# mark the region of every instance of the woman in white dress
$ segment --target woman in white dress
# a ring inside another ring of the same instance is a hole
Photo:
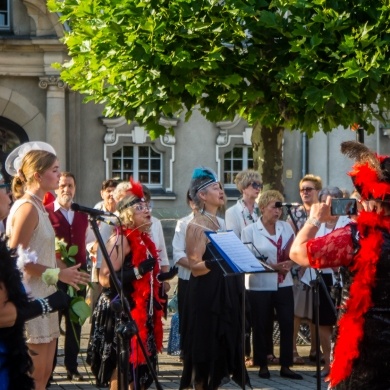
[[[57,268],[55,249],[55,233],[42,202],[46,192],[57,189],[60,176],[59,164],[53,148],[48,144],[41,142],[30,142],[20,146],[9,155],[6,161],[7,172],[14,177],[12,184],[13,195],[16,200],[11,209],[7,222],[6,232],[9,237],[9,247],[14,248],[19,246],[36,252],[38,259],[36,264],[30,263],[25,265],[25,273],[24,284],[32,297],[48,296],[56,291],[56,287],[52,285],[48,286],[42,280],[41,276],[49,268]],[[57,339],[59,335],[58,313],[51,313],[46,316],[36,318],[26,323],[26,336],[34,367],[33,376],[36,390],[44,390],[51,374]],[[78,284],[86,285],[89,281],[89,275],[78,271],[80,264],[68,269],[64,263],[58,274],[58,279],[72,286],[78,291]]]

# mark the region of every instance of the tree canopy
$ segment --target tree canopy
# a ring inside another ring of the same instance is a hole
[[[186,0],[49,0],[49,9],[61,14],[61,20],[70,26],[64,40],[69,50],[70,60],[62,65],[61,77],[74,89],[86,94],[88,99],[105,104],[107,116],[122,115],[143,125],[155,136],[166,130],[157,123],[161,116],[173,117],[185,108],[187,119],[195,107],[199,108],[208,120],[213,122],[234,117],[237,113],[251,124],[260,123],[264,127],[300,129],[310,135],[319,130],[327,132],[340,125],[346,127],[355,122],[369,131],[374,130],[370,120],[388,108],[390,81],[390,6],[388,0]]]

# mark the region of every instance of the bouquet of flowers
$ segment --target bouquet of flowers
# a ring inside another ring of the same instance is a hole
[[[84,324],[87,318],[91,316],[91,309],[83,297],[77,295],[76,289],[72,286],[68,285],[67,293],[72,299],[70,306],[70,318],[72,322],[82,325]],[[76,261],[74,257],[78,251],[78,247],[75,245],[70,246],[68,250],[66,241],[61,240],[56,237],[55,244],[56,253],[60,256],[62,261],[66,264],[67,267],[76,265]],[[49,285],[53,285],[57,283],[58,279],[59,267],[54,269],[47,269],[42,275],[42,280]],[[87,287],[84,285],[79,285],[80,291],[81,291]],[[79,272],[86,272],[82,270]]]

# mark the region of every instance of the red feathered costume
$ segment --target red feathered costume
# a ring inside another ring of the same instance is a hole
[[[307,244],[309,260],[312,267],[318,268],[344,266],[349,279],[344,284],[343,300],[340,310],[340,318],[338,324],[338,332],[330,374],[330,384],[332,389],[345,390],[380,390],[390,389],[390,216],[375,211],[369,212],[364,211],[358,216],[356,228],[351,225],[336,230],[326,236],[311,240]],[[386,165],[390,159],[377,156],[361,145],[350,142],[342,144],[342,152],[358,160],[350,174],[363,199],[384,200],[390,197],[390,185],[388,179],[390,175]]]
[[[157,249],[147,233],[137,228],[124,227],[120,232],[121,236],[129,242],[130,250],[123,260],[122,269],[131,271],[123,282],[123,291],[130,304],[131,317],[137,325],[139,341],[137,335],[131,336],[129,348],[129,383],[135,382],[134,387],[138,389],[143,388],[147,389],[153,382],[153,378],[146,364],[146,359],[141,348],[139,340],[142,344],[149,360],[153,367],[157,367],[157,353],[162,351],[163,332],[162,327],[162,317],[163,313],[158,292],[160,285],[156,277],[160,270]],[[91,332],[87,354],[87,363],[91,365],[91,369],[97,380],[97,384],[103,386],[108,385],[111,379],[113,371],[117,366],[117,337],[115,332],[116,326],[115,315],[111,308],[112,301],[119,298],[115,289],[104,288],[100,296],[93,314]],[[144,203],[143,193],[141,184],[130,180],[131,184],[130,194],[120,201],[117,206],[120,214],[139,203]],[[137,277],[135,271],[131,272],[149,257],[153,257],[155,261],[153,270]]]

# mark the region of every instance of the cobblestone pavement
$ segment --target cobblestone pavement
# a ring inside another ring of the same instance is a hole
[[[280,366],[269,366],[271,375],[271,379],[262,379],[257,376],[258,368],[249,368],[249,375],[253,389],[276,390],[288,390],[286,389],[300,390],[317,389],[317,382],[314,376],[315,372],[315,365],[305,358],[305,364],[295,366],[292,368],[303,376],[304,380],[291,380],[280,377],[279,372]],[[66,371],[63,362],[63,337],[61,336],[59,342],[58,359],[58,363],[54,373],[54,380],[49,389],[54,390],[65,389],[69,390],[82,389],[97,389],[94,378],[90,371],[88,366],[84,363],[85,357],[86,347],[89,335],[90,326],[87,322],[83,327],[81,345],[81,353],[79,356],[79,370],[84,376],[86,380],[82,382],[75,382],[71,381],[66,378]],[[164,389],[178,389],[179,385],[182,366],[177,357],[168,355],[165,351],[159,357],[159,368],[157,374],[160,385]],[[165,323],[164,342],[164,346],[167,346],[169,332],[170,318]],[[309,355],[309,347],[305,346],[298,346],[298,351],[303,358]],[[229,383],[219,388],[222,389],[240,389],[241,387],[233,383]],[[322,380],[321,390],[325,390],[327,386]],[[278,349],[276,346],[275,352],[278,357]],[[151,389],[155,389],[154,385]]]

